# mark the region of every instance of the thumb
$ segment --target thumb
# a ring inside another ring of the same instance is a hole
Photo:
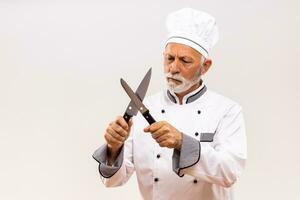
[[[130,129],[133,123],[133,122],[132,118],[131,118],[128,123],[129,129]]]
[[[132,118],[131,118],[128,123],[128,126],[127,131],[131,132],[130,131],[133,124],[133,122]]]

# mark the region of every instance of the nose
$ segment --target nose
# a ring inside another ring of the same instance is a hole
[[[170,65],[169,68],[170,73],[175,74],[180,72],[180,65],[179,67],[180,64],[176,58]]]

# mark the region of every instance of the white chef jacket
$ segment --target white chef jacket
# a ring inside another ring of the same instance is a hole
[[[241,174],[245,166],[246,156],[247,152],[244,122],[240,106],[231,100],[208,89],[203,85],[184,97],[182,105],[178,104],[178,99],[175,94],[167,90],[161,92],[145,99],[144,103],[156,121],[160,121],[165,120],[183,133],[183,139],[181,151],[159,146],[149,133],[142,132],[148,124],[141,114],[134,117],[130,135],[124,144],[122,150],[113,166],[106,165],[106,143],[97,149],[93,155],[94,159],[99,162],[99,170],[103,183],[108,187],[113,187],[125,184],[135,170],[139,187],[142,197],[147,200],[192,200],[196,199],[203,200],[233,200],[233,185]]]

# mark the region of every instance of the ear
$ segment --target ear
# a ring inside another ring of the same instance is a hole
[[[208,58],[204,61],[202,68],[201,66],[201,75],[203,75],[208,71],[212,64],[212,60]]]

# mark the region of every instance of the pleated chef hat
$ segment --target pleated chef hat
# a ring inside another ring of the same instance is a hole
[[[171,42],[183,44],[187,45],[193,48],[199,52],[205,57],[208,58],[211,48],[217,43],[219,34],[218,35],[218,30],[215,19],[210,15],[204,12],[195,10],[190,8],[184,8],[169,14],[167,17],[166,23],[168,32],[168,38],[166,42],[166,45]]]

